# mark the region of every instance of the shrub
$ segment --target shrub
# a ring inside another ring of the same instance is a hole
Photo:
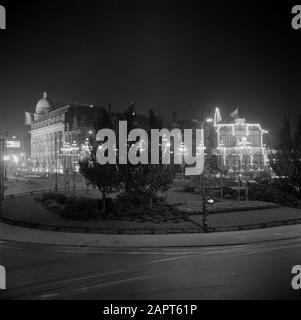
[[[249,199],[254,200],[258,200],[262,201],[273,202],[283,205],[298,207],[300,201],[298,198],[296,190],[291,186],[287,183],[282,182],[278,181],[272,183],[262,182],[258,184],[252,184],[249,189]]]
[[[183,187],[183,191],[189,193],[194,192],[196,188],[194,185],[189,184],[185,184]]]
[[[51,192],[50,193],[46,193],[38,198],[39,201],[44,202],[48,200],[54,200],[58,203],[61,204],[65,204],[68,198],[67,196],[61,193]]]
[[[230,187],[225,186],[224,188],[223,186],[223,197],[227,199],[234,199],[236,196],[236,191],[234,190]]]
[[[101,200],[88,198],[79,198],[61,195],[62,197],[55,193],[45,195],[36,199],[37,201],[41,201],[51,212],[57,213],[68,219],[86,221],[90,219],[109,218],[107,219],[139,218],[141,221],[151,219],[157,219],[161,216],[164,221],[168,221],[170,217],[176,217],[180,219],[186,219],[187,214],[179,212],[176,208],[165,203],[165,197],[156,196],[151,210],[148,205],[148,196],[142,192],[137,194],[132,192],[128,193],[123,193],[118,195],[116,200],[109,198],[106,199],[107,214],[103,216],[103,211],[101,210],[102,204]],[[61,203],[63,200],[63,204],[58,202],[57,198]]]

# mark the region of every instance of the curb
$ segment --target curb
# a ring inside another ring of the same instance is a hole
[[[239,231],[252,230],[257,229],[261,229],[275,227],[291,225],[301,224],[301,219],[292,219],[290,220],[282,221],[278,221],[262,223],[247,225],[236,226],[222,227],[214,227],[208,228],[208,232],[220,232]]]
[[[159,229],[104,229],[77,227],[62,226],[44,225],[43,224],[30,222],[13,220],[11,219],[0,217],[0,221],[7,224],[20,227],[27,228],[52,231],[59,232],[80,233],[93,234],[122,234],[126,235],[149,234],[163,234],[204,233],[201,226],[194,228],[181,228]],[[292,225],[301,224],[301,219],[292,219],[290,220],[282,221],[278,221],[263,223],[247,225],[238,226],[220,227],[208,227],[208,233],[224,232],[237,231],[241,231],[274,227]]]
[[[96,234],[124,234],[128,235],[147,234],[161,234],[194,233],[202,233],[202,228],[198,227],[194,228],[181,228],[159,229],[102,229],[100,228],[98,229],[79,227],[59,226],[45,225],[38,223],[29,222],[23,221],[18,221],[7,218],[0,217],[0,222],[15,226],[34,229],[61,232],[77,233]]]

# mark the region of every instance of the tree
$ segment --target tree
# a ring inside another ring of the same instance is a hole
[[[130,192],[132,190],[133,186],[133,181],[136,169],[136,165],[130,164],[132,163],[127,162],[127,164],[121,164],[119,165],[119,169],[120,179],[122,180],[126,192]],[[135,102],[132,102],[126,111],[124,111],[124,117],[127,122],[127,135],[128,135],[130,131],[137,127],[137,123],[135,107]],[[127,152],[128,152],[130,148],[135,142],[133,141],[127,141]]]
[[[89,181],[91,185],[97,187],[100,192],[102,196],[102,211],[105,216],[107,212],[107,199],[108,195],[112,192],[113,188],[119,185],[119,181],[118,169],[117,165],[107,164],[101,164],[97,161],[96,156],[97,148],[100,146],[97,144],[95,144],[90,154],[81,160],[79,161],[80,169],[80,173]]]
[[[89,142],[91,146],[91,150],[89,154],[88,154],[79,161],[80,172],[84,177],[92,186],[97,187],[100,192],[102,196],[102,211],[105,216],[107,212],[107,199],[109,195],[112,191],[114,187],[118,187],[120,182],[119,171],[118,166],[109,163],[105,164],[100,164],[97,160],[96,155],[98,149],[102,143],[96,141],[91,135]],[[109,114],[106,110],[102,110],[102,114],[99,114],[96,118],[94,125],[95,130],[97,131],[101,128],[111,128],[112,126],[111,120]]]
[[[145,195],[150,210],[152,209],[154,201],[157,199],[159,191],[162,193],[167,191],[174,178],[174,171],[171,165],[164,165],[160,164],[158,165],[154,165],[148,164],[150,165],[138,165],[138,166],[132,181],[135,192],[139,192]]]
[[[295,148],[299,151],[297,152],[301,152],[301,114],[300,114],[297,119],[296,129],[295,131],[294,140],[294,144]]]
[[[301,191],[301,148],[300,144],[301,138],[301,116],[299,116],[297,123],[296,131],[294,136],[291,135],[290,125],[289,121],[285,116],[283,125],[279,133],[275,151],[270,155],[270,162],[272,169],[280,179],[281,182],[291,185],[294,189],[300,199]]]
[[[130,183],[131,189],[125,191],[129,191],[137,193],[142,193],[146,198],[150,211],[154,205],[153,204],[157,197],[159,192],[166,192],[168,189],[174,178],[174,167],[171,165],[165,165],[161,164],[162,156],[162,152],[160,152],[160,164],[152,165],[154,164],[139,164],[134,166],[130,166],[131,179]],[[162,123],[161,119],[155,115],[155,111],[149,110],[148,127],[149,135],[151,129],[161,129]],[[148,148],[148,152],[151,153],[150,141],[148,141],[149,145]],[[150,153],[149,158],[150,160]]]
[[[293,139],[291,134],[290,123],[289,119],[285,116],[283,122],[282,128],[280,130],[278,134],[278,140],[276,145],[276,149],[282,152],[291,152],[293,147]]]

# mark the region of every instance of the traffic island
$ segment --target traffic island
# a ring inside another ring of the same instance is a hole
[[[281,226],[297,224],[301,224],[301,210],[299,209],[288,207],[281,207],[277,206],[277,207],[268,208],[256,210],[255,209],[230,212],[214,213],[208,214],[208,232],[214,232],[237,231],[248,230]],[[202,214],[200,215],[193,215],[189,216],[189,219],[201,228],[203,228]]]
[[[21,198],[7,199],[3,200],[3,209],[1,221],[10,224],[22,227],[63,232],[106,234],[125,234],[129,235],[140,234],[164,234],[187,233],[202,233],[203,228],[202,223],[202,214],[187,215],[187,219],[178,219],[167,221],[159,220],[155,223],[154,221],[146,221],[142,219],[140,221],[132,220],[100,220],[80,221],[67,219],[50,211],[39,202],[36,201],[34,196],[30,196]],[[301,210],[299,209],[284,207],[273,207],[265,209],[217,213],[209,213],[208,220],[209,232],[231,231],[246,230],[301,223]]]
[[[3,202],[3,212],[1,218],[2,222],[22,227],[32,228],[46,230],[66,232],[87,233],[118,234],[158,234],[181,233],[191,233],[202,232],[202,229],[189,219],[188,215],[184,218],[176,218],[165,221],[157,216],[151,221],[146,221],[142,219],[129,220],[115,219],[102,219],[102,218],[83,221],[68,219],[58,214],[51,211],[40,202],[36,201],[34,196],[29,196],[20,198],[6,199]]]

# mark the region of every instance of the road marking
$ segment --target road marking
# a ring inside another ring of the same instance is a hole
[[[88,279],[91,278],[96,278],[102,276],[114,274],[126,272],[130,271],[130,269],[123,269],[125,270],[121,270],[112,272],[102,273],[103,272],[93,274],[93,275],[82,277],[76,278],[65,280],[57,281],[53,281],[57,283],[62,283],[62,284],[66,283],[71,282],[82,280]]]
[[[301,244],[298,244],[294,245],[280,245],[279,247],[263,248],[259,248],[256,252],[256,248],[255,248],[250,252],[243,252],[241,253],[248,254],[262,253],[266,252],[278,250],[288,249],[301,247]],[[251,251],[251,248],[250,249]]]
[[[147,278],[147,276],[145,275],[137,277],[124,279],[121,280],[108,282],[96,285],[83,287],[75,289],[74,289],[60,293],[47,294],[40,296],[37,297],[37,299],[46,299],[49,297],[53,298],[54,297],[58,297],[70,296],[70,295],[75,293],[78,292],[86,291],[98,288],[107,286],[116,285],[122,283],[136,280],[141,279]]]
[[[200,251],[201,250],[193,251],[173,252],[165,252],[153,251],[155,252],[149,251],[142,252],[136,251],[89,251],[79,251],[73,250],[75,251],[70,250],[66,251],[50,250],[46,250],[49,252],[62,253],[71,253],[90,254],[117,254],[136,255],[185,255],[193,253],[199,253]]]
[[[150,252],[150,254],[173,254],[179,256],[162,259],[149,261],[147,262],[136,264],[136,266],[175,260],[195,257],[202,255],[209,255],[227,253],[233,253],[226,256],[228,257],[239,254],[255,254],[275,250],[279,250],[289,248],[301,247],[300,240],[291,241],[283,243],[272,243],[266,244],[241,246],[241,245],[233,247],[230,249],[208,251],[200,250],[196,251],[195,249],[190,251],[180,252]],[[69,290],[60,292],[40,295],[36,294],[35,297],[43,299],[50,299],[54,297],[61,296],[61,297],[75,293],[94,289],[95,288],[113,285],[129,281],[154,277],[154,276],[145,275],[142,276],[103,283]],[[62,284],[100,277],[107,274],[127,272],[135,271],[135,266],[134,268],[126,269],[113,272],[93,274],[88,276],[82,276],[78,278],[58,281],[55,280],[52,282],[54,286]],[[129,252],[103,251],[94,251],[94,253],[127,253]],[[49,288],[48,291],[58,290],[61,288]],[[145,252],[133,251],[137,254],[145,254]],[[84,253],[84,252],[72,250],[78,253]],[[157,277],[163,275],[154,275]],[[76,283],[71,286],[77,286]],[[28,287],[33,287],[36,285],[32,285]],[[64,254],[64,251],[60,252]],[[95,281],[99,281],[96,278]]]
[[[25,248],[17,247],[11,247],[7,245],[0,245],[0,248],[9,249],[18,250],[22,250]]]

